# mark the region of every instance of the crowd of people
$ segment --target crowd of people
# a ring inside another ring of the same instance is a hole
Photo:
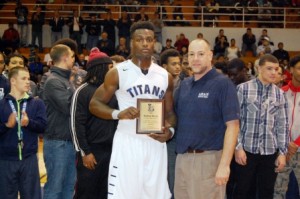
[[[172,39],[167,39],[164,48],[160,42],[162,24],[157,20],[152,23],[148,21],[142,12],[133,25],[124,11],[117,25],[120,30],[117,49],[115,34],[110,32],[116,24],[111,18],[111,13],[107,11],[105,22],[99,25],[94,14],[85,30],[89,34],[87,47],[89,51],[88,60],[82,52],[81,39],[83,22],[76,10],[67,23],[70,28],[70,38],[62,38],[58,27],[52,29],[53,43],[49,54],[48,67],[38,64],[39,60],[35,59],[27,63],[23,56],[12,51],[10,55],[0,54],[0,196],[15,199],[20,194],[21,198],[40,199],[41,195],[37,162],[38,135],[43,134],[44,158],[47,175],[43,198],[48,199],[88,198],[161,199],[173,198],[182,199],[232,198],[236,199],[251,198],[284,198],[287,190],[290,172],[294,170],[299,181],[298,149],[300,145],[297,119],[299,110],[297,93],[300,87],[300,57],[296,56],[290,59],[288,52],[283,49],[283,43],[279,41],[277,51],[266,29],[262,30],[262,34],[258,41],[249,27],[244,35],[241,51],[235,44],[235,39],[229,41],[222,28],[211,45],[200,32],[191,43],[183,33],[179,34],[172,47]],[[137,103],[138,99],[147,99],[150,107],[152,100],[161,100],[163,104],[163,125],[160,133],[136,134],[137,123],[141,116]],[[252,51],[253,56],[260,55],[254,63],[245,63],[239,58],[246,55],[247,51]],[[58,12],[54,12],[53,27],[63,23]],[[32,19],[38,21],[41,15],[38,10]],[[39,28],[33,34],[39,39]],[[101,32],[101,40],[96,39],[98,33]]]

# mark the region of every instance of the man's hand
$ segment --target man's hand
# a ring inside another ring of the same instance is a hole
[[[286,164],[286,156],[284,155],[279,155],[276,160],[275,162],[276,168],[275,167],[275,172],[277,172],[277,173],[282,171],[284,168]]]
[[[16,125],[16,114],[15,113],[11,113],[8,119],[8,122],[4,124],[7,126],[5,127],[12,128]]]
[[[163,133],[159,134],[160,133],[152,133],[148,135],[150,137],[162,143],[163,143],[169,140],[170,138],[171,140],[172,135],[171,131],[170,133],[169,127],[163,127]]]
[[[286,156],[286,162],[289,162],[290,160],[294,155],[297,151],[298,150],[298,146],[293,142],[290,142],[288,148],[288,152]]]
[[[93,154],[91,153],[87,155],[82,157],[83,163],[83,165],[87,168],[91,170],[94,170],[96,165],[97,165],[97,162]]]
[[[21,125],[22,127],[26,127],[29,123],[29,119],[26,112],[24,110],[22,113]]]
[[[230,167],[228,166],[223,166],[219,165],[219,166],[216,173],[215,179],[215,183],[218,185],[224,185],[228,182],[230,171]]]
[[[240,150],[235,150],[235,161],[239,164],[245,166],[247,163],[247,157],[245,151],[242,149],[238,149]]]
[[[138,117],[139,117],[139,111],[138,109],[133,107],[130,107],[122,111],[118,114],[118,118],[121,119],[134,119]]]

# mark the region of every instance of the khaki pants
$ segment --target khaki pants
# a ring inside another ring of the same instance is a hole
[[[226,185],[221,186],[215,185],[215,175],[222,155],[222,151],[208,151],[201,153],[192,153],[178,154],[177,156],[175,170],[175,188],[174,186],[175,199],[224,199],[225,197]]]

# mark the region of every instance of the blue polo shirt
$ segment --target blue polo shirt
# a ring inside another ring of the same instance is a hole
[[[226,122],[239,119],[239,115],[240,109],[235,85],[231,81],[230,79],[219,73],[214,69],[212,69],[199,80],[195,81],[193,77],[188,78],[181,82],[180,86],[175,93],[175,109],[177,116],[177,128],[176,149],[177,153],[185,153],[188,149],[211,150],[221,150],[223,147],[224,137],[226,129]]]

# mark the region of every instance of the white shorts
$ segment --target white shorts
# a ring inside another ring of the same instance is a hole
[[[165,143],[161,143],[152,139],[145,138],[142,136],[132,135],[124,133],[116,132],[114,139],[112,152],[109,169],[108,184],[108,199],[171,199],[171,194],[169,190],[167,179],[167,151]]]

